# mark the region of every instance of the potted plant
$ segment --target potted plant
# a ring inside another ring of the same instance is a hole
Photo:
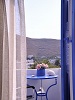
[[[48,68],[48,65],[43,63],[39,64],[36,65],[37,72],[37,76],[44,76],[45,74],[45,69]]]

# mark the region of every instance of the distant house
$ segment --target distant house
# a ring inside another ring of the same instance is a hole
[[[58,59],[61,59],[61,56],[57,56]]]
[[[55,64],[56,59],[55,58],[53,59],[49,59],[49,61],[51,64]]]
[[[29,60],[34,58],[34,56],[32,55],[28,55],[27,59],[29,59]]]
[[[33,55],[29,55],[26,62],[27,66],[27,68],[29,68],[34,64]]]

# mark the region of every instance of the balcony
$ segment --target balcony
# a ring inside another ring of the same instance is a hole
[[[51,100],[61,100],[61,68],[50,68],[50,70],[53,70],[54,71],[57,76],[58,74],[57,85],[54,86],[49,89],[48,94],[48,99]],[[35,86],[37,91],[39,90],[41,84],[41,80],[29,80],[28,78],[27,82],[30,86],[31,85]],[[49,86],[55,82],[55,80],[53,79],[49,79],[45,80],[42,80],[42,85],[45,92],[48,87]],[[27,69],[27,75],[36,75],[36,69]],[[28,89],[27,94],[31,94],[32,91],[29,91]],[[42,100],[46,100],[46,98],[44,97],[42,97]],[[46,74],[47,74],[49,69],[47,69],[46,70]],[[38,100],[41,100],[41,97],[38,97]],[[35,100],[35,96],[34,94],[34,99],[31,100]]]

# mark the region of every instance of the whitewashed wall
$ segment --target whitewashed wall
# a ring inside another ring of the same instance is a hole
[[[48,93],[48,99],[51,100],[61,100],[61,68],[52,68],[49,70],[53,70],[54,71],[57,76],[58,74],[58,80],[57,85],[54,86],[50,88],[49,92]],[[40,80],[27,80],[27,82],[30,86],[31,85],[35,86],[37,91],[39,90],[41,82]],[[50,79],[48,80],[49,79],[45,80],[42,81],[44,90],[46,90],[48,86],[54,82],[54,79]],[[27,71],[27,75],[32,75],[32,74],[36,75],[36,69],[28,69]],[[47,73],[49,69],[46,69],[46,75]],[[43,96],[43,100],[46,100],[45,96],[44,98]],[[39,100],[41,100],[39,96],[38,99]],[[36,98],[32,99],[32,100],[36,100],[34,99]],[[29,95],[29,90],[28,93]]]

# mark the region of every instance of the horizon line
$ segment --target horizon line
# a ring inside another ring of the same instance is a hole
[[[60,40],[62,39],[50,38],[36,38],[38,37],[35,38],[26,36],[26,38],[37,39],[51,39]]]

